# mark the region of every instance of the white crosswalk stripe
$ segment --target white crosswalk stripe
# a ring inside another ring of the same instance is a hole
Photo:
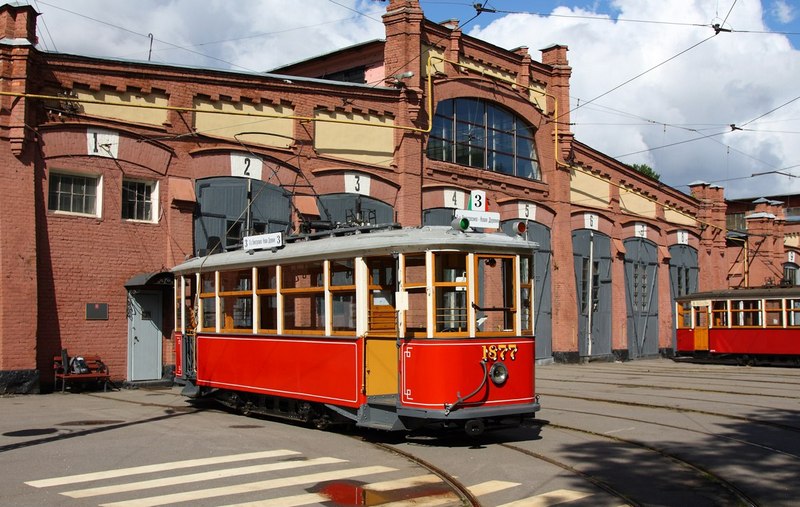
[[[117,485],[63,492],[62,495],[74,498],[81,498],[170,486],[239,476],[281,470],[285,470],[324,464],[340,463],[347,461],[335,458],[324,457],[314,459],[289,461],[214,471],[188,475],[176,476]]]
[[[348,461],[333,457],[303,458],[300,452],[284,449],[179,461],[29,481],[24,483],[37,488],[53,488],[98,481],[97,486],[58,492],[62,495],[72,498],[106,497],[100,507],[150,507],[219,498],[230,501],[234,495],[255,494],[277,489],[340,480],[350,480],[393,472],[398,469],[384,466],[367,466],[314,472],[286,477],[275,477],[247,483],[220,486],[114,501],[113,495],[182,485],[199,484],[209,485],[209,481],[259,474],[290,470],[298,470],[318,466],[340,465]],[[386,507],[411,507],[444,505],[458,503],[459,498],[446,488],[436,491],[444,482],[433,473],[358,484],[355,488],[367,497],[371,494],[375,501]],[[290,507],[327,503],[335,500],[325,491],[290,495],[227,504],[223,507]],[[498,507],[549,507],[589,497],[593,493],[560,489],[503,504]],[[213,469],[178,475],[113,484],[113,479],[134,477],[147,474],[221,465],[227,465],[272,458],[288,457],[296,457],[287,460]],[[491,480],[467,487],[476,498],[519,487],[520,483],[496,480]],[[414,496],[415,489],[420,496]]]
[[[381,466],[370,466],[310,474],[227,486],[149,497],[126,501],[101,504],[102,507],[153,507],[175,503],[219,497],[237,494],[250,493],[291,486],[342,479],[349,479],[369,475],[390,472],[397,469]]]
[[[251,460],[301,454],[297,451],[285,450],[271,450],[258,452],[179,461],[113,470],[40,480],[26,482],[26,484],[39,488],[93,481],[142,474],[164,471],[172,471],[181,469]]]

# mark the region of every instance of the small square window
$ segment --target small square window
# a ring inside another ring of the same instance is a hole
[[[48,210],[97,216],[99,177],[51,173],[49,177]]]
[[[133,181],[127,180],[122,183],[122,218],[128,220],[146,221],[150,222],[154,221],[154,208],[155,184],[151,182]]]

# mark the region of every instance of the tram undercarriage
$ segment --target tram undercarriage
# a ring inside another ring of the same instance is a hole
[[[321,430],[337,427],[353,426],[388,431],[412,431],[426,429],[462,431],[470,436],[478,436],[489,430],[517,427],[536,418],[534,412],[527,414],[497,412],[493,417],[473,417],[468,409],[461,413],[450,413],[448,417],[437,411],[413,411],[414,415],[399,416],[395,396],[379,396],[371,397],[366,404],[357,409],[288,398],[216,388],[197,387],[188,383],[183,393],[195,400],[210,399],[233,411],[245,416],[278,418],[309,425]]]

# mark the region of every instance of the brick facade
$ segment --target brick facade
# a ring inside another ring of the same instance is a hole
[[[627,323],[624,242],[635,237],[656,247],[658,351],[671,352],[672,308],[669,283],[669,247],[682,242],[698,252],[701,289],[724,287],[727,270],[723,192],[718,188],[698,184],[688,197],[575,140],[569,129],[569,82],[571,73],[565,45],[544,48],[537,62],[524,47],[510,52],[462,34],[457,26],[426,21],[417,0],[390,0],[384,19],[387,38],[283,68],[280,74],[260,74],[184,68],[47,53],[33,48],[36,12],[29,5],[0,7],[2,78],[0,142],[4,212],[0,217],[0,267],[0,390],[28,392],[52,385],[51,360],[61,349],[100,356],[109,363],[114,379],[127,380],[130,371],[129,298],[138,290],[124,285],[139,274],[164,272],[197,252],[193,234],[196,181],[231,174],[231,153],[251,154],[263,158],[262,180],[283,186],[297,198],[346,192],[346,174],[368,174],[372,183],[369,196],[389,205],[402,226],[420,226],[423,210],[446,207],[442,192],[485,190],[490,207],[505,220],[519,218],[520,203],[536,204],[536,221],[549,231],[552,253],[549,282],[552,295],[552,355],[541,360],[587,360],[579,355],[578,302],[573,235],[596,216],[595,231],[610,240],[611,320],[611,354],[596,359],[627,358],[631,331]],[[439,101],[471,96],[500,105],[534,126],[541,179],[528,179],[430,159],[425,155],[433,113]],[[49,181],[59,174],[101,178],[102,203],[97,217],[55,212],[48,206]],[[123,181],[145,181],[157,184],[157,215],[151,222],[122,219]],[[373,155],[350,135],[340,150],[320,148],[322,136],[357,131],[375,135],[375,147],[389,139],[394,148],[385,160],[378,149]],[[749,249],[771,248],[763,263],[767,270],[779,259],[780,222],[753,218],[753,225],[765,239]],[[162,366],[166,376],[173,362],[173,292],[163,289]],[[220,123],[241,114],[243,138],[227,136],[222,129],[197,129],[199,114],[219,114]],[[375,87],[319,79],[360,65],[370,78],[384,81]],[[91,150],[92,133],[113,133],[115,157]],[[107,303],[108,320],[86,320],[85,305]],[[269,122],[291,121],[290,134],[280,134]]]

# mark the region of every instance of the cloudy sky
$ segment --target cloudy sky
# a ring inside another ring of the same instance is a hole
[[[435,21],[459,19],[466,33],[509,49],[526,45],[535,59],[540,59],[539,50],[554,43],[568,45],[572,76],[571,127],[579,140],[626,163],[646,163],[661,174],[661,181],[687,192],[686,184],[700,180],[724,186],[729,199],[800,192],[800,3],[796,0],[483,0],[480,14],[471,0],[420,1],[426,17]],[[62,0],[27,0],[39,13],[39,48],[48,51],[238,70],[263,71],[357,43],[384,37],[381,17],[388,3],[375,0]]]

